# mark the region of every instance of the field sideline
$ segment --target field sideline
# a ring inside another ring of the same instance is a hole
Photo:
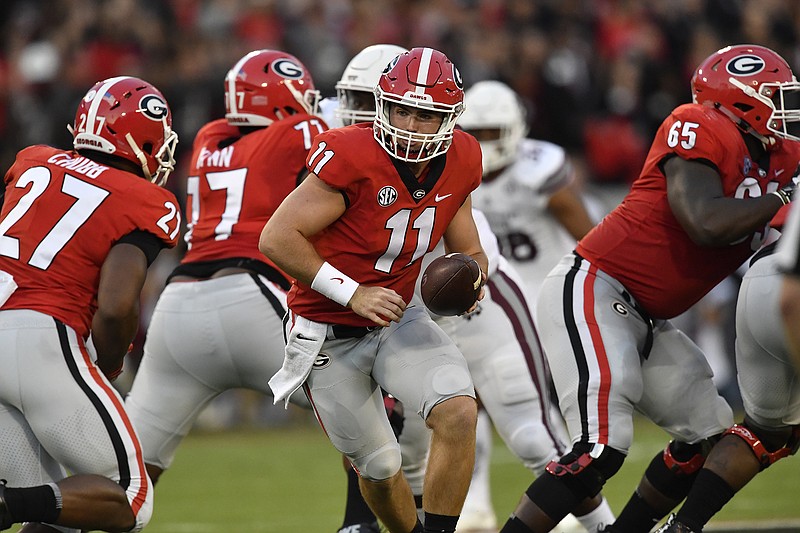
[[[310,420],[302,419],[288,427],[265,430],[240,430],[221,432],[193,432],[179,449],[175,464],[165,473],[157,487],[154,518],[145,530],[149,533],[210,533],[215,532],[258,533],[334,533],[340,524],[344,503],[345,480],[339,456],[327,441],[319,428]],[[765,526],[775,533],[800,532],[800,459],[792,457],[763,472],[732,501],[708,527],[706,531],[762,531]],[[604,491],[615,513],[623,507],[642,472],[652,457],[666,442],[664,433],[645,419],[636,419],[636,441],[622,470],[607,485]],[[532,479],[528,471],[521,466],[500,441],[496,438],[492,458],[492,485],[495,508],[501,524]]]

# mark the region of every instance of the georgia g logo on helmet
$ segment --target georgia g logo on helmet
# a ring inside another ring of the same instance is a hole
[[[288,79],[301,79],[304,75],[304,71],[302,67],[290,59],[285,58],[281,58],[276,60],[272,63],[271,67],[276,74]]]
[[[452,66],[453,70],[453,78],[454,82],[457,87],[458,88],[463,90],[463,81],[459,70],[454,65]]]
[[[733,58],[727,63],[726,68],[727,72],[735,76],[751,76],[763,71],[766,65],[765,61],[761,57],[747,53],[746,55],[740,55]]]
[[[169,110],[165,101],[155,94],[149,94],[142,98],[139,103],[139,107],[147,118],[159,122],[168,115]]]
[[[402,54],[398,54],[391,60],[383,70],[382,74],[386,74],[394,68],[394,67],[398,62]]]

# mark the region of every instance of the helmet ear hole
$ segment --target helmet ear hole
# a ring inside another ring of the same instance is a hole
[[[149,155],[153,155],[154,144],[153,146],[153,144],[149,142],[145,142],[142,146],[141,148],[143,152]]]

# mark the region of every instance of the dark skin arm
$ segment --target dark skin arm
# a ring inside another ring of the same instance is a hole
[[[576,240],[580,240],[594,227],[594,223],[589,215],[577,190],[573,183],[564,187],[551,196],[547,208],[551,213],[572,236]]]
[[[92,322],[92,340],[98,355],[97,364],[107,377],[112,376],[122,367],[123,359],[138,329],[139,317],[139,299],[147,274],[147,260],[143,251],[134,245],[121,243],[112,248],[101,270],[97,301],[99,305]]]
[[[721,178],[715,169],[702,163],[685,160],[679,157],[672,157],[663,166],[666,177],[669,204],[676,218],[692,240],[697,244],[703,246],[726,246],[765,227],[783,204],[777,196],[770,194],[758,198],[740,199],[724,197]]]

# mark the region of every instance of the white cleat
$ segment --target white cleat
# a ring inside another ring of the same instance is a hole
[[[474,508],[463,511],[460,516],[456,530],[456,533],[497,533],[497,520],[494,511],[489,509],[481,509]]]
[[[569,514],[551,530],[551,533],[586,533],[587,530],[582,526],[578,519],[571,514]]]

